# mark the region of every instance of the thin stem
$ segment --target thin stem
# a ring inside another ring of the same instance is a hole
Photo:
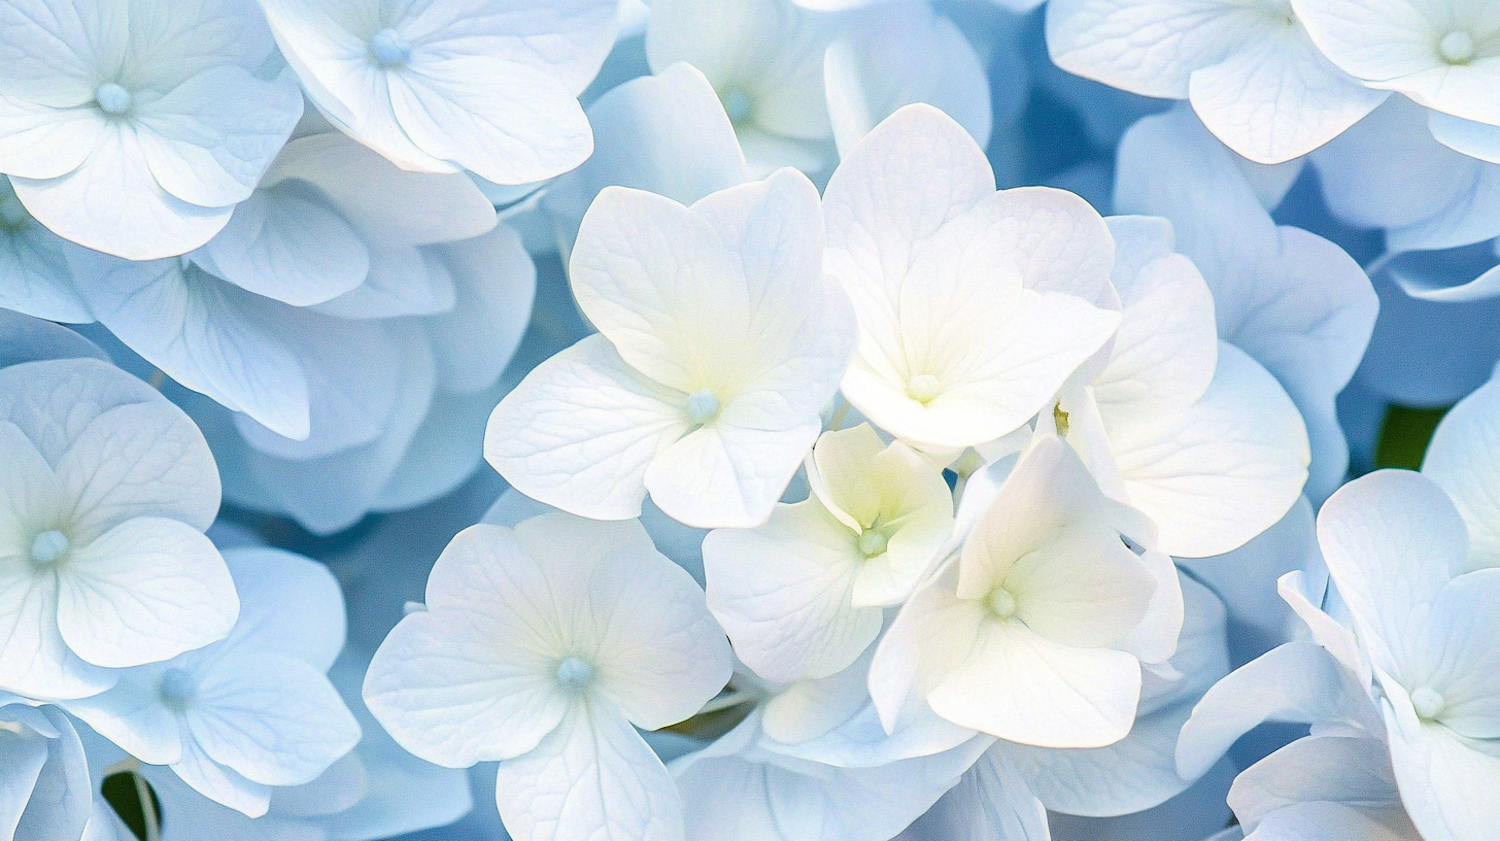
[[[161,841],[160,826],[160,819],[157,813],[155,801],[146,780],[136,770],[133,774],[133,780],[138,798],[141,804],[144,825],[146,834],[145,841]]]

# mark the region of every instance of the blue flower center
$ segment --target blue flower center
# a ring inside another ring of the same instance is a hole
[[[116,116],[124,114],[129,111],[133,103],[133,97],[131,93],[119,84],[112,82],[100,85],[96,92],[95,99],[101,110],[107,114]]]
[[[371,38],[369,46],[371,54],[380,65],[387,67],[399,66],[405,64],[410,58],[412,49],[411,44],[393,29],[387,28],[378,32]]]

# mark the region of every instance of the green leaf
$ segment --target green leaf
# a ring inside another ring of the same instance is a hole
[[[145,779],[131,771],[123,771],[106,776],[101,785],[101,794],[139,841],[155,841],[151,836],[159,837],[162,820],[161,803],[155,791]],[[149,797],[158,832],[148,834],[147,818],[140,791],[145,791]]]
[[[1438,424],[1450,407],[1434,408],[1413,408],[1393,404],[1387,408],[1376,447],[1374,462],[1376,468],[1401,468],[1419,470],[1427,447]]]

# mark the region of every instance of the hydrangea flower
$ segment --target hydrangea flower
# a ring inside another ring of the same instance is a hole
[[[275,48],[263,18],[247,0],[194,0],[186,6],[154,0],[101,3],[96,0],[18,0],[0,11],[0,170],[9,175],[21,204],[49,229],[73,242],[131,259],[154,259],[185,253],[203,244],[227,224],[235,204],[247,198],[301,116],[303,100],[291,76],[267,78],[257,75]]]
[[[1409,814],[1425,835],[1477,840],[1486,836],[1500,820],[1500,805],[1485,793],[1500,785],[1500,643],[1500,569],[1486,568],[1469,572],[1469,543],[1465,526],[1444,491],[1420,474],[1380,471],[1350,483],[1326,503],[1319,519],[1319,540],[1332,577],[1352,619],[1352,627],[1374,672],[1396,778]]]
[[[1047,8],[1047,42],[1052,59],[1065,70],[1146,96],[1189,100],[1195,112],[1215,135],[1242,156],[1261,163],[1277,163],[1297,158],[1329,141],[1378,106],[1389,93],[1366,88],[1319,52],[1290,0],[1254,4],[1201,2],[1192,0],[1059,0]]]
[[[840,154],[899,106],[920,101],[942,106],[981,142],[988,141],[990,126],[989,88],[978,55],[954,25],[922,3],[898,3],[847,14],[828,14],[802,9],[787,0],[730,0],[708,4],[684,0],[664,0],[653,5],[645,44],[651,69],[657,73],[682,60],[698,68],[712,84],[743,146],[752,177],[762,177],[780,166],[794,166],[822,183]]]
[[[1301,415],[1275,378],[1242,350],[1218,340],[1212,293],[1191,261],[1173,251],[1174,235],[1167,221],[1142,217],[1113,217],[1107,220],[1117,251],[1112,281],[1122,300],[1121,325],[1104,369],[1088,384],[1080,378],[1063,389],[1052,412],[1042,412],[1038,427],[1053,429],[1077,449],[1107,492],[1150,516],[1159,528],[1159,549],[1174,556],[1201,557],[1232,551],[1274,524],[1298,498],[1306,479],[1310,455]]]
[[[220,489],[216,467],[201,434],[186,416],[148,385],[96,359],[29,362],[0,369],[0,446],[6,467],[0,474],[0,595],[0,689],[39,699],[75,698],[95,694],[116,682],[112,669],[162,661],[223,638],[234,624],[240,603],[224,561],[203,532],[217,515]]]
[[[345,619],[342,595],[332,575],[320,564],[280,550],[244,548],[225,552],[243,608],[228,638],[162,663],[134,668],[119,675],[114,687],[94,697],[67,702],[66,709],[140,761],[170,767],[182,781],[207,798],[254,818],[267,813],[273,787],[309,784],[360,740],[360,727],[326,676],[344,643]]]
[[[765,679],[781,682],[826,677],[847,668],[873,641],[883,627],[883,607],[897,605],[906,598],[952,531],[952,496],[940,473],[900,441],[887,446],[867,424],[823,434],[806,464],[812,496],[795,504],[779,504],[766,525],[750,530],[717,529],[706,538],[703,547],[708,604],[729,635],[738,657]]]
[[[1103,495],[1078,456],[1057,437],[1043,435],[1021,459],[967,537],[960,552],[929,577],[906,604],[879,645],[870,670],[870,691],[888,733],[905,722],[934,713],[958,726],[1024,744],[1063,748],[1103,747],[1128,735],[1141,697],[1141,660],[1166,661],[1175,647],[1181,616],[1181,595],[1176,600],[1177,623],[1156,623],[1154,595],[1165,583],[1152,563],[1133,552],[1121,538],[1128,532],[1149,543],[1141,515]]]
[[[70,271],[65,257],[66,241],[50,231],[34,218],[17,197],[9,178],[0,175],[0,307],[58,321],[79,323],[91,320],[86,304],[72,287]]]
[[[1104,220],[1077,196],[1043,187],[995,192],[992,169],[971,137],[941,112],[926,105],[909,105],[887,119],[847,156],[830,180],[823,203],[828,235],[828,269],[853,299],[859,323],[859,350],[842,384],[843,395],[873,423],[914,447],[943,453],[987,443],[1015,431],[1046,406],[1067,379],[1109,341],[1119,323],[1119,301],[1109,282],[1114,246]]]
[[[572,288],[584,313],[600,331],[536,367],[495,409],[486,432],[485,457],[518,491],[572,513],[604,519],[634,518],[648,489],[661,510],[687,525],[750,527],[764,522],[821,429],[818,412],[832,398],[853,346],[853,328],[846,297],[823,277],[822,230],[816,190],[803,175],[783,169],[765,180],[718,191],[688,207],[654,194],[612,186],[600,193],[583,222],[571,261]]]
[[[657,552],[638,522],[602,523],[557,512],[532,518],[510,528],[482,525],[465,530],[445,549],[428,581],[426,609],[407,616],[382,645],[370,667],[363,693],[371,711],[401,745],[421,757],[448,767],[464,767],[480,760],[501,760],[496,792],[500,812],[511,835],[542,839],[585,839],[599,834],[652,840],[681,837],[681,802],[666,770],[631,725],[655,730],[691,716],[722,687],[730,675],[730,652],[690,576]]]
[[[495,229],[495,212],[465,177],[408,174],[341,136],[327,133],[301,138],[288,146],[271,174],[279,180],[259,191],[244,207],[261,223],[254,242],[213,243],[186,259],[132,263],[74,249],[68,252],[75,288],[95,317],[129,348],[181,384],[247,416],[237,425],[259,448],[276,455],[310,457],[372,442],[388,427],[400,394],[392,373],[423,339],[424,328],[397,321],[369,324],[364,320],[447,313],[455,307],[457,276],[510,269],[516,258],[495,261],[496,268],[466,262],[467,245],[449,253],[444,245]],[[288,306],[273,295],[307,304],[343,288],[344,280],[315,270],[317,282],[303,282],[307,275],[281,271],[271,259],[276,250],[293,248],[303,261],[311,250],[337,257],[346,245],[369,264],[355,287],[313,306]],[[314,218],[328,224],[339,218],[361,241],[340,243],[339,228],[310,231],[309,207],[319,208]],[[497,297],[530,299],[530,284],[497,284]],[[312,241],[276,242],[278,231],[313,235]],[[226,230],[231,241],[244,237],[237,222]],[[228,273],[236,282],[221,280],[214,271]]]
[[[1399,91],[1422,105],[1467,120],[1500,128],[1500,103],[1494,93],[1500,82],[1500,48],[1495,41],[1500,34],[1500,15],[1491,4],[1446,0],[1384,0],[1352,6],[1328,0],[1289,0],[1315,43],[1332,62],[1373,89]]]
[[[1349,446],[1335,413],[1334,400],[1351,379],[1369,342],[1379,304],[1364,271],[1338,245],[1295,226],[1278,226],[1262,206],[1231,152],[1211,136],[1190,112],[1182,108],[1169,114],[1144,118],[1132,127],[1120,144],[1114,198],[1116,211],[1165,217],[1173,223],[1178,251],[1192,259],[1212,291],[1219,338],[1244,351],[1274,375],[1297,406],[1306,425],[1312,453],[1307,493],[1314,501],[1324,499],[1345,479]],[[1164,155],[1173,161],[1171,168],[1160,165]]]
[[[343,130],[403,168],[419,172],[452,173],[464,168],[495,184],[512,185],[541,181],[578,166],[592,151],[591,134],[577,97],[598,71],[614,39],[617,4],[606,0],[561,0],[541,5],[517,0],[479,5],[457,0],[395,5],[377,0],[259,0],[282,51],[320,111]]]
[[[1497,448],[1500,432],[1497,428],[1497,405],[1500,401],[1500,381],[1492,380],[1458,403],[1443,419],[1434,433],[1421,466],[1421,472],[1445,491],[1463,519],[1469,539],[1469,552],[1460,569],[1467,571],[1500,567],[1500,524],[1495,517],[1500,487],[1500,452]]]

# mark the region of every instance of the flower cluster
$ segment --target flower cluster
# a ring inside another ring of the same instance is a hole
[[[0,3],[0,841],[490,841],[1494,841],[1500,822],[1500,186],[1500,4],[1453,0],[5,0]]]

